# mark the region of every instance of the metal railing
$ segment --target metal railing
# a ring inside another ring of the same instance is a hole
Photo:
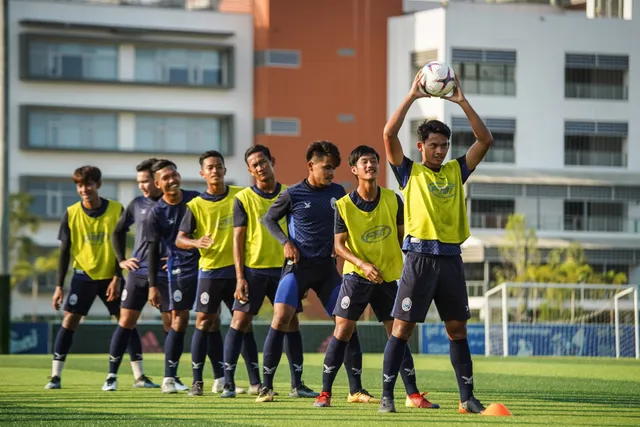
[[[565,165],[592,166],[615,167],[627,167],[627,157],[626,153],[616,152],[592,151],[580,150],[565,150]]]
[[[572,98],[595,99],[628,100],[628,87],[626,86],[611,84],[592,84],[565,82],[565,98]]]
[[[535,229],[539,231],[566,231],[589,232],[632,233],[636,234],[640,233],[640,218],[625,218],[614,216],[594,216],[572,215],[541,215],[527,217],[527,226]],[[474,228],[491,229],[504,229],[511,214],[507,213],[484,213],[472,212],[470,216],[470,227]]]

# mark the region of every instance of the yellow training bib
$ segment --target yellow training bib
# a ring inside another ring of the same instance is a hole
[[[114,278],[115,273],[116,257],[111,242],[111,237],[123,209],[122,204],[113,200],[109,200],[105,211],[100,217],[94,218],[85,213],[80,202],[75,203],[67,208],[69,228],[71,236],[71,253],[73,261],[73,268],[83,270],[92,280],[102,280]]]
[[[401,249],[398,239],[397,220],[397,213],[399,208],[395,191],[379,187],[380,199],[378,204],[372,212],[364,212],[354,204],[349,195],[342,197],[335,205],[348,230],[346,245],[356,257],[374,265],[381,270],[384,280],[388,282],[400,279],[403,266],[403,261]],[[355,273],[362,277],[366,278],[363,272],[349,261],[344,262],[343,274]]]

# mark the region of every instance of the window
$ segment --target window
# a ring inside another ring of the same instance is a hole
[[[625,55],[576,54],[567,53],[565,57],[565,98],[572,98],[622,100],[628,100],[628,79],[629,57]]]
[[[27,42],[28,58],[28,77],[39,78],[69,80],[85,80],[118,81],[118,47],[114,45],[86,44],[67,42],[52,42],[37,40],[31,40]]]
[[[255,52],[255,65],[258,66],[278,67],[287,68],[299,68],[301,65],[301,52],[296,50],[263,50]]]
[[[515,212],[515,201],[502,199],[473,199],[471,202],[471,227],[478,228],[489,228],[493,229],[500,228],[505,228],[508,221],[509,216]]]
[[[228,84],[228,77],[225,69],[227,61],[227,52],[216,50],[172,49],[136,47],[135,54],[135,82],[193,86],[224,86]]]
[[[466,93],[489,95],[500,95],[515,96],[516,92],[515,76],[516,66],[516,51],[504,51],[461,49],[453,48],[452,53],[452,65]]]
[[[46,219],[60,219],[67,207],[79,201],[79,197],[76,190],[76,186],[73,182],[71,178],[27,177],[25,187],[27,192],[33,196],[34,200],[30,210],[33,214]],[[103,181],[99,193],[102,198],[113,199],[117,199],[118,195],[117,183]]]
[[[265,118],[263,119],[256,119],[254,122],[254,131],[256,135],[269,135],[292,136],[300,136],[300,120],[297,118]]]
[[[230,154],[230,126],[227,119],[216,117],[187,117],[155,116],[137,115],[135,121],[135,149],[139,151],[151,152],[180,153],[200,153],[207,150],[219,150],[223,155]]]
[[[104,150],[113,150],[118,148],[118,118],[116,113],[105,113],[75,112],[48,110],[27,110],[27,146],[31,148],[50,148]]]
[[[627,163],[626,148],[627,144],[628,124],[611,122],[589,122],[565,121],[565,165],[615,167],[626,167]]]
[[[564,205],[564,230],[569,231],[621,232],[629,230],[625,216],[626,204],[618,202],[601,202],[585,201],[565,200]]]
[[[625,0],[595,0],[595,16],[599,17],[612,18],[620,18],[620,19],[624,17],[624,6]]]
[[[428,63],[432,61],[436,61],[438,58],[438,50],[430,50],[428,51],[423,51],[413,52],[411,55],[411,81],[413,81],[417,73]]]
[[[493,145],[485,157],[484,161],[491,163],[515,163],[515,119],[507,119],[489,118],[484,121],[491,131],[494,138]],[[475,136],[468,121],[465,117],[453,117],[452,122],[451,155],[453,159],[465,155],[467,151],[476,140]]]

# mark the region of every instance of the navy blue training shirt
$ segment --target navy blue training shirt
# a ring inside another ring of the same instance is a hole
[[[175,243],[180,225],[187,209],[186,204],[194,198],[200,195],[198,191],[181,190],[183,194],[182,201],[175,205],[168,204],[161,198],[152,209],[152,213],[149,219],[145,241],[150,243],[155,242],[161,243],[169,250],[168,265],[168,270],[185,277],[197,275],[199,254],[198,249],[186,250],[178,248]]]
[[[290,187],[281,193],[278,198],[269,209],[263,221],[270,233],[283,245],[287,240],[291,240],[299,250],[302,258],[331,258],[334,246],[334,230],[335,202],[346,194],[343,186],[333,183],[325,187],[313,187],[306,179],[301,182]],[[289,237],[281,230],[278,221],[286,216],[287,220]]]

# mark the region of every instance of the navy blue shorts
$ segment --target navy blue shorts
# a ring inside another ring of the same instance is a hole
[[[236,286],[236,279],[223,278],[219,279],[206,278],[200,277],[198,280],[196,306],[196,312],[212,314],[219,313],[221,302],[224,302],[231,312],[234,300],[234,294]]]
[[[181,275],[169,274],[169,280],[170,310],[175,310],[179,311],[184,310],[193,310],[198,284],[198,278],[197,274],[188,276],[179,276]]]
[[[149,284],[147,275],[137,275],[133,273],[129,273],[125,281],[125,285],[121,295],[121,303],[120,308],[138,311],[143,309],[148,300]],[[158,275],[157,282],[157,289],[160,294],[160,312],[168,312],[170,303],[169,299],[168,280],[166,276]]]
[[[266,296],[273,305],[275,297],[279,282],[279,277],[267,274],[263,274],[257,273],[248,269],[245,269],[245,278],[248,284],[248,300],[245,304],[241,303],[237,300],[234,301],[233,310],[248,313],[257,316]]]
[[[84,274],[76,274],[72,277],[69,290],[67,296],[64,306],[65,311],[85,316],[88,314],[96,296],[100,298],[110,314],[115,316],[119,315],[120,301],[117,297],[114,301],[108,302],[106,293],[109,285],[112,279],[94,280]]]
[[[452,320],[463,321],[470,319],[467,291],[462,259],[460,256],[433,256],[420,254],[413,252],[407,252],[393,311],[393,317],[408,322],[424,322],[431,303],[434,301],[442,321]]]
[[[379,322],[385,321],[393,319],[392,312],[398,288],[397,282],[386,282],[379,284],[374,283],[355,274],[344,275],[333,314],[333,315],[355,321],[358,321],[369,303],[370,304]]]
[[[286,262],[278,287],[275,298],[275,303],[283,303],[295,307],[300,311],[302,307],[302,299],[304,295],[309,289],[313,289],[316,294],[322,303],[328,315],[331,316],[333,312],[342,279],[337,271],[335,260],[333,258],[323,259],[301,259],[297,264]]]

